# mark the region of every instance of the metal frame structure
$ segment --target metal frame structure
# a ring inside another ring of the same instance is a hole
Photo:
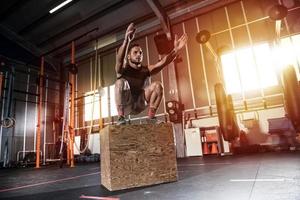
[[[42,113],[41,115],[43,104],[43,83],[44,77],[43,79],[44,73],[44,57],[41,57],[40,73],[39,84],[39,103],[38,107],[37,122],[37,127],[36,144],[36,168],[40,168],[40,154],[37,152],[40,152],[41,141],[41,137]]]

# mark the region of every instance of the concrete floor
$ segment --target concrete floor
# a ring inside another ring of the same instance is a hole
[[[179,180],[175,182],[140,188],[125,190],[114,192],[110,192],[100,185],[100,171],[98,163],[86,164],[77,165],[75,168],[59,168],[55,166],[50,166],[39,169],[30,168],[14,169],[0,169],[0,199],[15,199],[30,200],[37,199],[41,200],[80,199],[110,199],[101,197],[112,197],[111,200],[115,199],[128,200],[141,200],[145,199],[150,200],[215,200],[219,199],[232,200],[300,200],[300,151],[295,152],[277,152],[258,154],[218,157],[197,157],[181,159],[178,160],[178,166]]]

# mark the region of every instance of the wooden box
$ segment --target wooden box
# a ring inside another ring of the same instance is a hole
[[[151,124],[133,125],[123,125],[119,126],[115,125],[109,125],[102,129],[100,133],[101,173],[101,184],[111,191],[150,185],[175,181],[177,180],[177,166],[173,132],[172,125],[167,123],[155,125]]]

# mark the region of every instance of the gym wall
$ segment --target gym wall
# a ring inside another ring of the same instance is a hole
[[[216,106],[214,90],[214,85],[218,82],[216,65],[214,57],[205,46],[201,46],[196,42],[195,37],[199,31],[204,29],[208,30],[211,34],[210,42],[215,52],[220,53],[224,53],[234,49],[249,47],[253,44],[259,44],[263,42],[273,43],[275,39],[275,22],[269,19],[268,14],[268,10],[279,1],[275,0],[265,1],[255,0],[243,0],[204,14],[201,10],[194,12],[195,16],[180,22],[173,20],[172,30],[174,34],[181,35],[186,32],[189,38],[187,48],[183,48],[180,53],[181,61],[176,63],[176,68],[179,96],[185,107],[186,114],[193,114],[197,112],[198,117],[205,117],[216,116]],[[107,86],[113,83],[116,77],[114,73],[115,55],[117,44],[107,52],[101,52],[98,56],[100,60],[97,65],[101,70],[101,75],[103,82],[103,86]],[[91,55],[90,59],[83,60],[79,65],[78,84],[78,96],[82,96],[87,92],[92,90],[90,76],[91,72],[95,70],[95,55]],[[139,43],[142,47],[144,51],[144,64],[155,63],[160,59],[154,42],[154,36],[162,32],[159,30],[139,38],[132,43]],[[299,19],[300,19],[299,1],[294,5],[289,8],[289,12],[287,17],[282,26],[281,38],[300,33]],[[263,89],[263,94],[266,100],[267,106],[274,107],[282,107],[283,103],[280,86],[274,86],[274,87]],[[244,98],[248,109],[264,109],[264,105],[262,91],[258,90],[246,92]],[[151,80],[164,82],[164,101],[168,99],[169,95],[168,84],[168,74],[165,68],[161,73],[155,75]],[[241,111],[245,110],[242,94],[233,94],[235,109]],[[157,114],[163,114],[165,109],[162,101]],[[145,116],[146,112],[141,113],[135,118]],[[112,119],[105,119],[106,123]],[[210,106],[213,110],[210,114]],[[113,95],[112,91],[109,95]]]
[[[38,68],[33,66],[27,66],[24,64],[9,63],[8,65],[9,69],[15,69],[12,71],[5,71],[5,88],[2,94],[3,98],[1,102],[1,107],[2,119],[8,114],[11,117],[15,119],[15,126],[8,128],[0,127],[0,163],[6,155],[10,161],[17,161],[18,154],[22,160],[24,153],[22,152],[34,151],[36,148],[35,143],[35,139],[37,128],[38,84]],[[42,158],[42,162],[51,155],[48,154],[49,149],[53,147],[52,145],[55,141],[53,130],[53,122],[55,114],[55,107],[58,108],[59,102],[59,85],[57,82],[50,80],[46,80],[45,84],[43,100],[44,100],[41,116],[42,116],[41,131],[41,148],[42,154],[47,156]],[[12,74],[14,78],[12,87],[13,91],[11,101],[11,108],[9,112],[8,108],[8,90],[9,78]],[[53,73],[47,72],[45,76],[53,79],[58,77]]]

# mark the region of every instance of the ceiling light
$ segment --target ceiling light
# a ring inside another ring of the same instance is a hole
[[[53,14],[51,13],[53,13],[67,4],[73,1],[71,0],[67,0],[63,2],[54,8],[49,11],[49,13]]]

